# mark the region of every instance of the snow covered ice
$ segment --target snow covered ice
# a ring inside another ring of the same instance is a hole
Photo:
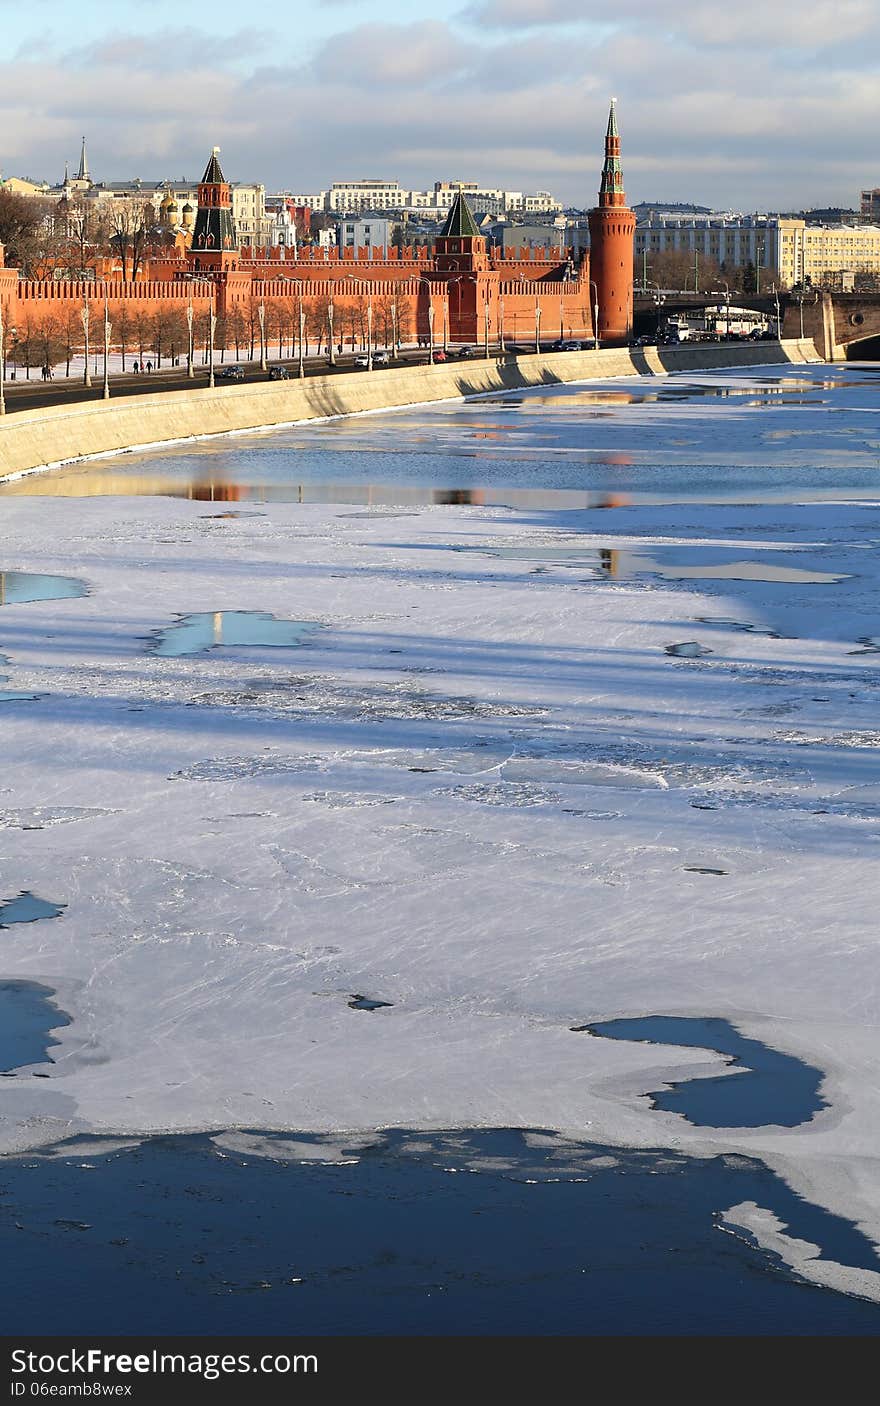
[[[0,608],[4,682],[4,766],[0,783],[3,895],[51,894],[60,916],[0,929],[0,980],[40,983],[71,1020],[54,1031],[49,1080],[24,1067],[0,1086],[0,1146],[6,1153],[85,1133],[124,1138],[159,1130],[260,1130],[332,1134],[381,1128],[541,1127],[599,1143],[761,1157],[806,1198],[854,1221],[880,1245],[880,987],[877,940],[880,768],[878,572],[880,535],[876,379],[868,368],[813,368],[528,392],[176,449],[62,471],[63,496],[35,477],[2,493],[3,570],[73,577],[88,587],[81,598],[12,601]],[[743,1035],[822,1071],[821,1110],[798,1127],[698,1127],[648,1100],[661,1084],[725,1072],[715,1051],[585,1037],[571,1027],[642,1015],[724,1019]],[[222,643],[194,656],[164,657],[150,643],[182,618],[243,611],[316,627],[289,647]],[[200,500],[171,495],[185,478],[240,476],[261,514],[218,516]],[[295,502],[282,486],[314,478],[320,462],[327,483],[388,482],[375,512],[338,486],[329,502]],[[786,1234],[758,1207],[731,1208],[728,1218],[786,1254]],[[488,484],[478,502],[427,502],[426,482],[445,489]],[[800,1274],[824,1282],[811,1246],[790,1241]],[[120,497],[125,474],[166,485],[142,496]],[[880,1298],[880,1261],[849,1287]],[[527,493],[564,488],[556,506],[530,507]],[[99,475],[112,476],[115,495],[99,496]]]

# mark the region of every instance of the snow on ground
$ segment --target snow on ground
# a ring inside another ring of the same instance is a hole
[[[5,688],[40,698],[1,704],[0,845],[4,901],[25,890],[66,907],[61,918],[0,928],[0,976],[51,985],[72,1022],[59,1030],[49,1079],[22,1072],[0,1084],[0,1147],[8,1152],[94,1131],[107,1137],[196,1128],[323,1131],[480,1125],[552,1128],[596,1142],[761,1156],[806,1197],[853,1219],[880,1244],[877,909],[880,832],[880,746],[877,595],[878,502],[626,506],[570,516],[474,507],[427,507],[400,517],[330,505],[267,504],[264,516],[220,517],[215,505],[172,498],[5,499],[2,567],[80,576],[88,596],[0,607]],[[725,1062],[712,1052],[594,1038],[571,1027],[634,1014],[724,1016],[742,1032],[823,1069],[826,1107],[802,1127],[711,1130],[651,1108],[645,1095],[664,1081],[721,1072]],[[251,610],[323,625],[296,648],[222,647],[181,659],[150,653],[157,632],[187,613]],[[797,568],[795,579],[674,578],[674,568],[744,561]],[[633,572],[629,555],[652,558],[667,574]],[[710,652],[675,658],[666,648],[691,641]],[[390,1003],[372,1011],[351,1006],[354,996]],[[760,1212],[730,1218],[760,1233]]]

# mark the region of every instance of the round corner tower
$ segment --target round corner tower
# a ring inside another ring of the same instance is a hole
[[[604,164],[598,206],[589,212],[591,281],[595,284],[594,298],[598,308],[596,334],[599,339],[610,342],[626,342],[631,332],[633,311],[633,259],[636,216],[626,205],[620,157],[620,140],[617,126],[615,100],[612,100],[606,135]]]

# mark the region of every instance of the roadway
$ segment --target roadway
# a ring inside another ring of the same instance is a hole
[[[103,399],[103,372],[93,372],[91,388],[84,385],[81,376],[58,378],[48,382],[43,381],[38,370],[32,369],[32,380],[20,379],[22,369],[18,368],[16,380],[4,383],[7,412],[53,406],[59,404]],[[192,379],[187,376],[185,367],[170,367],[148,373],[111,374],[109,378],[110,396],[147,394],[208,388],[208,368],[199,364]],[[268,372],[260,370],[259,361],[229,359],[225,363],[215,361],[215,382],[218,390],[228,386],[264,382],[269,379]],[[355,370],[355,359],[363,353],[346,352],[336,357],[336,366],[330,367],[326,354],[304,359],[305,376],[336,374]],[[390,365],[427,364],[429,359],[426,349],[403,350]],[[269,366],[284,365],[290,379],[298,378],[298,359],[269,359]],[[223,367],[238,364],[244,373],[243,380],[226,379],[221,374]],[[498,355],[498,348],[492,348],[491,355]],[[451,351],[448,359],[458,360]],[[374,367],[375,373],[388,368]]]

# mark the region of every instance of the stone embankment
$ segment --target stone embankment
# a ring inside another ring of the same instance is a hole
[[[458,361],[432,366],[405,366],[368,372],[363,370],[288,380],[132,396],[119,395],[108,401],[73,402],[8,414],[0,423],[0,480],[87,458],[207,436],[529,387],[635,375],[652,375],[820,360],[811,341],[794,340],[775,343],[706,344],[525,355],[515,358]]]

